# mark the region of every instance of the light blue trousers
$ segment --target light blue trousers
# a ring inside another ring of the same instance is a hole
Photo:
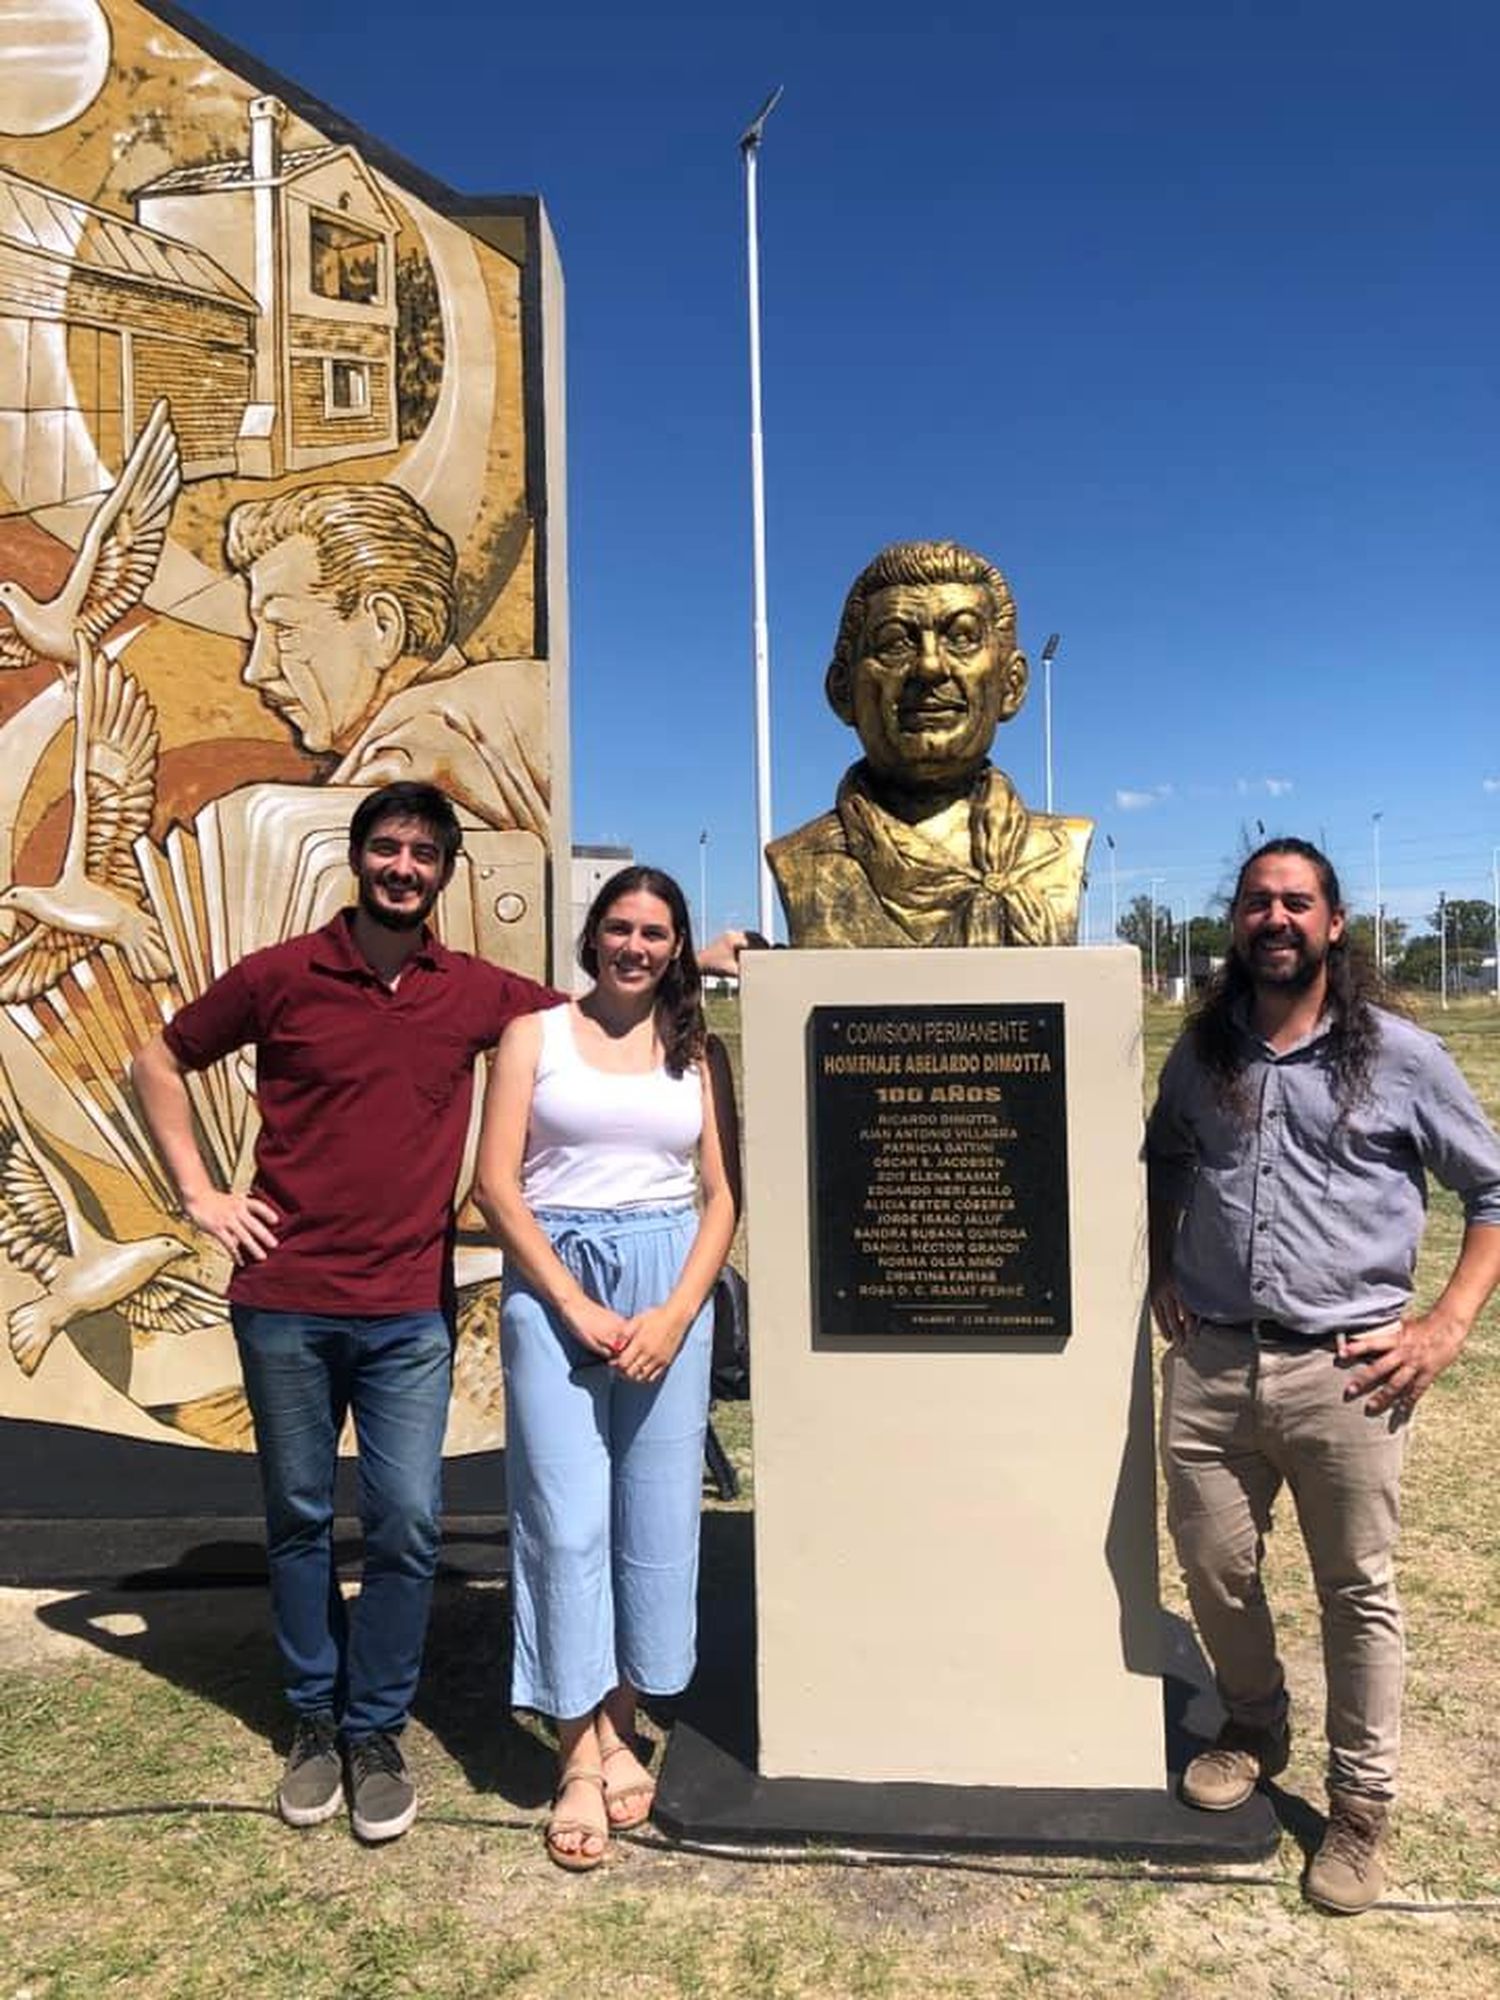
[[[588,1714],[622,1680],[644,1693],[668,1695],[685,1688],[694,1668],[700,1507],[711,1354],[711,1311],[700,1312],[671,1366],[655,1385],[631,1384],[578,1342],[518,1275],[507,1275],[501,1294],[501,1348],[506,1397],[506,1459],[514,1630],[512,1704],[565,1720]],[[536,1219],[590,1297],[628,1317],[666,1299],[679,1276],[698,1226],[691,1206],[614,1210],[538,1209]]]

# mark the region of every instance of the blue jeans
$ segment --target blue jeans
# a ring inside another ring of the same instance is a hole
[[[451,1383],[451,1340],[446,1322],[438,1311],[369,1319],[233,1307],[232,1318],[256,1436],[265,1501],[273,1619],[288,1700],[299,1715],[331,1710],[349,1738],[402,1728],[418,1681],[440,1539],[441,1454]],[[358,1500],[364,1538],[363,1587],[348,1612],[338,1587],[332,1534],[338,1438],[346,1415],[352,1411],[358,1447]]]

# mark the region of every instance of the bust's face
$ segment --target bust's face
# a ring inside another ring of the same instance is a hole
[[[983,586],[967,582],[891,586],[873,592],[868,600],[862,644],[850,673],[845,703],[833,697],[836,710],[857,729],[868,764],[879,773],[916,787],[959,783],[976,773],[987,757],[997,724],[1015,712],[1025,688],[1025,664],[1020,654],[1006,652],[997,633],[989,594]]]

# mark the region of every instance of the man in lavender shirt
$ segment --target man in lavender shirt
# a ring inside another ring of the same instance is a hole
[[[1289,1759],[1288,1699],[1260,1569],[1274,1499],[1290,1487],[1320,1600],[1327,1685],[1329,1821],[1304,1885],[1310,1901],[1343,1914],[1366,1910],[1384,1889],[1382,1846],[1397,1777],[1404,1644],[1393,1573],[1402,1465],[1414,1406],[1457,1354],[1500,1279],[1500,1143],[1442,1043],[1376,1002],[1374,975],[1349,949],[1339,885],[1329,861],[1307,841],[1268,841],[1243,864],[1232,903],[1232,952],[1166,1063],[1148,1128],[1153,1312],[1167,1341],[1161,1435],[1170,1529],[1228,1718],[1215,1744],[1190,1762],[1183,1797],[1206,1810],[1231,1810]],[[1426,1313],[1411,1312],[1412,1276],[1424,1225],[1426,1171],[1462,1197],[1466,1226],[1459,1256],[1442,1292]]]

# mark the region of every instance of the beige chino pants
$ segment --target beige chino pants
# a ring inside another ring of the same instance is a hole
[[[1285,1681],[1260,1573],[1274,1502],[1284,1483],[1292,1493],[1320,1604],[1326,1681],[1329,1788],[1387,1801],[1395,1795],[1405,1646],[1394,1578],[1400,1479],[1410,1424],[1365,1414],[1364,1398],[1345,1399],[1352,1370],[1338,1365],[1332,1348],[1261,1345],[1250,1333],[1202,1324],[1166,1355],[1163,1375],[1162,1450],[1169,1523],[1197,1625],[1230,1717],[1251,1727],[1275,1726],[1287,1712]]]

